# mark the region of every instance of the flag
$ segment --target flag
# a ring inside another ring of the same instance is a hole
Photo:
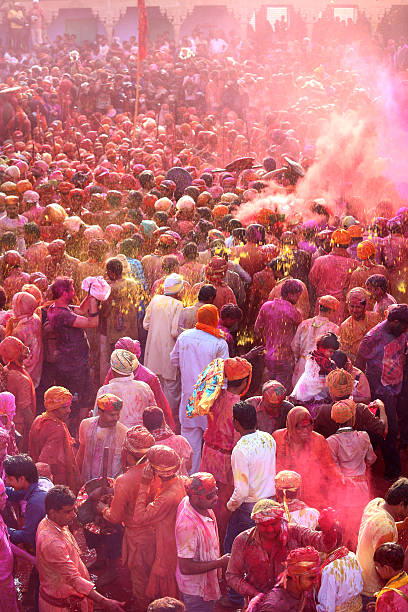
[[[148,26],[147,13],[146,9],[145,0],[138,0],[138,45],[139,59],[142,60],[146,57],[147,53],[147,44]]]

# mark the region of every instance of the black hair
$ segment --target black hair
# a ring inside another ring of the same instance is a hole
[[[106,270],[112,272],[115,276],[120,277],[123,271],[123,266],[121,261],[117,258],[113,258],[108,260],[106,264]]]
[[[257,422],[256,408],[250,403],[245,401],[240,401],[233,405],[233,418],[246,430],[251,430],[256,428]]]
[[[45,500],[45,510],[48,515],[50,510],[54,510],[58,511],[67,506],[72,507],[76,501],[76,497],[72,491],[67,486],[61,485],[56,485],[48,491]]]
[[[38,238],[40,238],[40,234],[41,235],[39,226],[34,222],[29,222],[24,225],[24,231],[28,234]]]
[[[38,482],[38,472],[34,460],[26,454],[17,454],[19,455],[7,456],[3,464],[4,470],[6,475],[17,479],[23,475],[30,484]]]
[[[281,295],[282,299],[284,299],[290,295],[293,294],[298,294],[302,293],[302,286],[299,280],[293,279],[288,279],[282,284]]]
[[[344,351],[340,350],[336,350],[332,356],[332,360],[334,361],[338,368],[343,369],[344,369],[347,362],[348,358],[347,354]]]
[[[127,257],[132,257],[136,248],[135,241],[131,238],[126,238],[120,243],[119,248],[119,252]]]
[[[52,282],[51,288],[52,298],[55,300],[60,298],[64,292],[68,292],[71,288],[73,284],[73,280],[71,278],[63,276],[65,277],[58,277]]]
[[[392,567],[396,571],[400,571],[403,569],[404,561],[404,549],[398,544],[389,542],[382,545],[377,548],[374,554],[374,562],[381,566],[388,566]]]
[[[156,600],[150,603],[147,609],[147,612],[185,612],[185,606],[182,602],[171,597],[166,597],[161,598]]]
[[[201,288],[198,294],[198,301],[208,303],[215,299],[217,293],[216,289],[213,285],[209,284],[204,284]]]
[[[163,411],[160,407],[156,406],[149,406],[143,410],[142,418],[144,427],[150,431],[160,428],[163,424],[164,419],[164,415]]]
[[[195,242],[188,242],[184,247],[182,252],[184,257],[186,260],[193,261],[197,259],[198,255],[198,248]]]
[[[408,504],[408,478],[402,477],[395,482],[391,485],[386,494],[384,498],[387,504],[392,506],[396,506],[402,503],[407,506]]]
[[[332,332],[328,332],[321,335],[316,339],[316,346],[324,348],[328,348],[338,350],[340,345],[336,334]]]
[[[17,237],[15,233],[13,232],[5,232],[2,237],[1,240],[1,244],[3,249],[7,249],[8,248],[12,249],[16,246],[17,242]]]
[[[365,282],[366,286],[371,285],[376,288],[380,288],[385,292],[387,292],[388,286],[388,282],[385,276],[380,274],[373,274],[367,278]]]

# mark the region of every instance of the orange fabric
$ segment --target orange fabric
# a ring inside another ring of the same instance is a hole
[[[229,358],[225,360],[224,365],[224,369],[225,377],[229,380],[234,381],[243,379],[248,377],[248,382],[245,388],[240,395],[243,396],[247,391],[250,385],[252,377],[252,366],[246,359],[239,357],[234,358]]]
[[[8,370],[15,370],[19,372],[29,381],[31,389],[31,407],[34,415],[36,408],[36,398],[34,386],[31,377],[22,364],[22,360],[26,356],[27,348],[20,340],[12,336],[7,336],[0,344],[0,356],[6,366],[7,366]]]
[[[44,397],[44,405],[47,412],[49,413],[54,410],[56,410],[71,403],[72,399],[72,394],[65,387],[59,386],[52,386],[45,392]]]
[[[219,318],[219,313],[217,307],[211,304],[207,304],[200,307],[197,312],[197,322],[195,326],[196,328],[212,335],[219,338],[224,336],[221,330],[217,329]]]

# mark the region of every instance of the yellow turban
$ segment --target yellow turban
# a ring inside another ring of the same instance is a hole
[[[343,369],[335,369],[330,372],[326,378],[326,382],[329,390],[330,395],[334,398],[348,397],[352,393],[354,384],[354,380],[353,376]]]
[[[136,369],[139,363],[137,357],[132,353],[124,349],[115,349],[111,355],[110,364],[112,370],[120,374],[129,375]]]
[[[339,424],[343,424],[351,419],[355,420],[356,408],[356,404],[353,399],[350,398],[345,400],[341,400],[333,404],[331,411],[331,419],[335,422]]]
[[[58,409],[71,403],[72,399],[72,395],[69,390],[61,386],[52,386],[45,392],[44,397],[44,405],[47,412],[53,411]]]
[[[362,261],[366,260],[375,255],[376,251],[374,244],[370,241],[369,240],[365,240],[361,242],[360,242],[357,247],[357,254],[358,258]]]
[[[289,470],[281,470],[275,477],[275,484],[277,489],[282,490],[289,490],[287,489],[297,490],[301,487],[302,481],[301,476],[297,472]]]

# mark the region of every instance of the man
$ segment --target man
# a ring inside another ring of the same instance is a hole
[[[77,272],[78,280],[78,284],[81,285],[84,279],[89,276],[103,276],[105,269],[104,262],[108,249],[108,245],[107,241],[100,239],[91,239],[88,245],[88,260],[79,262]]]
[[[197,321],[197,314],[200,307],[208,304],[212,304],[216,295],[216,289],[212,285],[204,284],[198,293],[197,302],[191,306],[184,308],[180,315],[179,322],[179,329],[180,333],[185,330],[194,328]]]
[[[46,412],[36,418],[31,427],[29,437],[29,454],[36,463],[41,462],[49,465],[53,476],[54,483],[68,485],[73,491],[78,491],[80,487],[80,477],[73,449],[74,442],[65,423],[71,411],[72,394],[63,387],[53,386],[44,393],[44,404]]]
[[[236,298],[234,293],[227,283],[228,262],[224,256],[214,255],[204,269],[206,282],[212,285],[216,290],[216,295],[213,302],[220,313],[222,306],[228,303],[236,304]],[[203,285],[200,283],[193,286],[192,290],[193,294],[198,293]]]
[[[383,275],[387,278],[387,272],[384,266],[376,263],[375,259],[376,249],[373,243],[368,240],[364,240],[357,245],[357,256],[361,263],[359,267],[355,269],[351,275],[349,287],[351,289],[355,287],[364,287],[367,279],[372,275]]]
[[[331,516],[331,511],[322,511],[320,523],[321,531],[314,531],[298,525],[288,524],[284,517],[284,512],[278,502],[268,499],[264,499],[257,502],[252,511],[251,516],[256,526],[239,534],[234,541],[226,575],[227,584],[244,597],[251,598],[261,593],[268,593],[274,586],[278,577],[284,569],[284,564],[290,551],[302,546],[312,546],[324,552],[332,549],[338,537]]]
[[[331,295],[325,295],[318,299],[319,314],[312,318],[307,319],[301,322],[296,331],[291,344],[292,351],[296,362],[292,379],[293,386],[295,386],[300,377],[305,370],[306,358],[309,353],[315,349],[316,341],[318,337],[326,333],[331,332],[338,335],[339,327],[332,320],[339,305],[339,301]]]
[[[394,297],[388,293],[389,284],[387,279],[384,275],[378,274],[373,274],[366,279],[365,286],[371,297],[374,302],[373,312],[380,314],[382,320],[386,319],[386,314],[390,305],[397,303]]]
[[[375,552],[379,546],[387,542],[397,543],[399,532],[406,527],[408,512],[408,478],[400,478],[388,489],[384,499],[376,498],[369,502],[364,510],[360,527],[356,554],[363,572],[364,587],[363,592],[363,600],[365,604],[374,600],[374,596],[381,588],[381,580],[376,572],[374,556]]]
[[[1,514],[5,510],[7,501],[7,495],[5,485],[0,477],[0,565],[1,569],[0,574],[0,609],[3,612],[18,612],[17,596],[15,587],[13,574],[14,560],[13,551],[6,525]]]
[[[281,294],[283,286],[287,280],[293,280],[292,276],[288,273],[287,267],[282,257],[278,257],[271,260],[270,267],[274,275],[276,283],[268,295],[268,300],[271,301],[282,297]],[[309,295],[307,287],[301,280],[297,279],[300,284],[301,290],[296,306],[302,315],[302,319],[307,319],[310,315],[310,306]]]
[[[192,465],[193,451],[189,443],[184,436],[175,434],[165,422],[163,410],[157,406],[149,406],[143,410],[143,424],[152,435],[156,444],[163,444],[175,450],[181,459],[180,473],[187,476],[191,471]]]
[[[153,392],[147,383],[134,379],[133,373],[139,364],[137,357],[129,351],[122,349],[115,349],[111,356],[110,362],[111,368],[115,375],[107,384],[100,387],[97,393],[95,408],[97,408],[98,398],[106,394],[113,394],[120,398],[123,403],[120,415],[119,422],[128,427],[142,424],[142,417],[143,411],[146,407],[157,404]]]
[[[180,601],[176,599],[169,597],[164,597],[154,601],[150,603],[147,609],[147,612],[185,612],[185,605]]]
[[[164,393],[169,403],[173,416],[177,414],[180,401],[180,385],[177,375],[177,368],[170,361],[170,354],[174,347],[178,335],[179,319],[183,306],[180,300],[180,295],[183,285],[181,276],[173,273],[164,280],[164,295],[155,295],[150,302],[146,310],[143,326],[148,332],[144,364],[159,377]]]
[[[281,239],[282,248],[281,255],[283,266],[291,277],[302,281],[303,285],[308,282],[308,275],[310,270],[311,256],[308,252],[298,247],[298,241],[296,235],[290,231],[286,231],[281,234]]]
[[[345,304],[346,295],[349,288],[351,273],[358,267],[358,263],[348,255],[347,249],[350,244],[350,235],[345,229],[339,229],[332,233],[332,242],[333,246],[332,251],[328,254],[317,258],[314,263],[309,274],[309,281],[310,285],[314,290],[317,298],[323,295],[331,295],[340,301],[334,320],[335,323],[340,324],[344,318]]]
[[[179,594],[175,577],[177,558],[175,535],[175,525],[178,505],[185,496],[184,478],[179,475],[180,459],[175,451],[164,445],[155,445],[148,450],[147,455],[148,461],[143,470],[138,496],[136,500],[133,521],[140,526],[154,527],[154,540],[153,544],[154,560],[149,572],[149,577],[145,592],[147,597],[151,600],[167,595],[175,597]],[[152,499],[151,493],[152,479],[156,474],[158,478],[159,486]],[[136,567],[131,571],[137,571]]]
[[[345,370],[353,376],[354,380],[354,386],[352,394],[353,400],[357,403],[369,404],[371,399],[371,392],[367,377],[363,372],[354,366],[344,351],[338,350],[333,353],[332,358],[337,367]]]
[[[22,454],[8,457],[5,460],[3,465],[6,479],[6,491],[9,502],[25,501],[24,520],[22,527],[19,529],[8,527],[8,530],[11,542],[16,545],[23,544],[28,550],[35,551],[35,538],[38,525],[45,515],[45,500],[48,490],[54,485],[47,479],[39,479],[37,469],[34,462],[28,455]]]
[[[97,300],[92,296],[88,294],[79,306],[72,306],[72,302],[75,296],[75,292],[72,279],[67,277],[59,277],[51,284],[51,290],[53,301],[47,311],[47,317],[51,329],[55,334],[56,351],[55,376],[55,383],[66,388],[73,394],[78,393],[79,419],[83,418],[88,410],[88,402],[90,373],[89,362],[89,346],[84,330],[98,327],[99,321]]]
[[[76,500],[75,496],[69,488],[62,485],[58,485],[50,489],[45,501],[46,516],[39,525],[36,539],[37,545],[37,563],[40,579],[40,610],[44,611],[62,608],[68,609],[72,607],[81,612],[90,612],[93,608],[91,601],[103,609],[112,612],[124,612],[123,604],[115,600],[109,599],[97,592],[86,568],[80,557],[80,549],[68,526],[75,518],[74,508]]]
[[[385,478],[395,480],[401,473],[401,460],[396,447],[398,432],[397,403],[403,387],[404,368],[406,364],[408,320],[408,306],[404,304],[397,304],[390,306],[386,320],[380,323],[365,336],[360,345],[355,364],[361,370],[366,373],[373,398],[384,401],[388,422],[388,434],[381,444],[385,465]]]
[[[375,569],[384,585],[376,595],[376,612],[392,612],[396,610],[399,612],[408,612],[408,578],[407,574],[404,570],[404,550],[398,543],[385,543],[378,547],[374,554]]]
[[[314,612],[316,609],[313,591],[318,582],[320,570],[320,557],[318,551],[310,546],[308,547],[295,549],[290,552],[285,563],[285,569],[281,577],[276,585],[272,590],[259,600],[254,609],[258,612],[268,612],[272,610],[279,610],[279,612],[298,612],[299,609],[303,612]]]
[[[29,222],[24,225],[24,233],[25,243],[27,248],[25,254],[26,262],[25,267],[25,271],[30,273],[38,271],[45,272],[45,260],[49,253],[48,252],[47,244],[41,240],[41,234],[39,226],[34,222]]]
[[[109,506],[101,502],[98,503],[97,508],[102,514],[103,518],[110,523],[124,525],[124,532],[122,548],[122,562],[128,566],[131,576],[133,598],[137,609],[145,609],[148,603],[145,593],[154,556],[154,530],[148,525],[141,525],[133,521],[134,509],[141,481],[143,469],[146,463],[146,455],[148,451],[155,443],[154,437],[143,426],[136,426],[129,429],[126,433],[121,454],[128,469],[115,480],[114,489],[114,495]]]
[[[98,397],[96,404],[98,411],[96,416],[85,419],[81,422],[79,429],[79,449],[76,458],[83,482],[96,478],[102,477],[103,471],[103,456],[105,447],[109,448],[107,476],[115,479],[123,470],[121,458],[122,445],[126,434],[127,428],[119,421],[123,400],[113,394],[106,394]]]
[[[347,306],[351,316],[341,323],[339,330],[340,347],[348,356],[353,363],[354,363],[360,344],[366,333],[381,321],[381,316],[377,313],[371,311],[367,311],[369,296],[365,289],[361,287],[355,287],[348,292],[347,297]]]
[[[262,387],[262,395],[247,399],[255,408],[257,412],[257,426],[259,430],[267,432],[271,434],[278,429],[282,429],[286,427],[286,418],[289,411],[293,408],[293,404],[286,400],[286,388],[279,382],[275,380],[268,380]]]
[[[186,408],[196,382],[199,375],[209,363],[218,358],[227,359],[229,355],[228,346],[223,334],[217,327],[219,320],[219,314],[215,305],[208,304],[201,307],[197,313],[197,322],[194,329],[185,330],[178,338],[170,355],[171,364],[180,369],[181,387],[181,399],[179,409],[179,417],[182,435],[187,439],[193,450],[193,462],[192,469],[193,473],[199,471],[203,435],[207,425],[207,419],[204,415],[188,418],[186,414]]]
[[[19,206],[19,197],[12,195],[10,195],[5,198],[6,207],[5,208],[6,214],[0,218],[0,236],[10,231],[16,234],[17,238],[17,249],[20,254],[24,256],[26,249],[23,226],[29,221],[25,216],[18,214]]]
[[[224,551],[230,554],[235,537],[244,530],[254,526],[251,515],[255,503],[261,499],[275,497],[274,479],[276,471],[276,442],[270,434],[256,429],[257,421],[256,408],[248,402],[240,401],[233,405],[233,421],[234,429],[241,435],[240,439],[233,448],[231,456],[231,464],[234,482],[234,490],[227,504],[227,509],[232,513],[228,523],[224,543]],[[228,594],[229,602],[244,605],[243,599],[231,590]]]
[[[317,415],[314,422],[314,430],[326,438],[336,433],[338,426],[331,418],[331,412],[332,404],[343,399],[349,399],[353,392],[354,388],[354,378],[352,374],[343,369],[336,369],[329,373],[326,379],[327,386],[331,397],[332,403],[328,404],[322,404],[319,408]],[[368,405],[357,402],[354,429],[360,431],[367,431],[370,435],[379,439],[385,435],[388,427],[387,416],[385,410],[384,403],[379,400],[375,400]]]
[[[218,570],[226,567],[229,560],[229,555],[220,556],[220,551],[217,524],[213,508],[217,500],[217,487],[215,479],[211,474],[200,472],[192,475],[186,488],[187,496],[183,498],[178,507],[176,520],[175,533],[178,559],[176,573],[177,583],[187,610],[196,610],[202,612],[213,612],[215,602],[221,597],[218,576]]]
[[[60,239],[56,239],[49,243],[48,248],[49,255],[45,259],[44,265],[45,267],[45,273],[50,283],[57,277],[67,277],[72,278],[75,285],[77,288],[78,270],[79,260],[68,255],[65,251],[66,244],[64,240]]]
[[[281,297],[265,303],[260,310],[254,328],[255,334],[261,337],[266,346],[265,362],[271,379],[276,379],[284,385],[286,389],[290,390],[294,364],[294,358],[291,348],[291,344],[297,328],[303,319],[296,307],[302,288],[299,280],[288,279],[282,286]]]
[[[302,479],[299,473],[289,470],[282,470],[275,476],[276,498],[285,512],[285,516],[288,522],[312,529],[316,529],[319,521],[320,514],[318,510],[307,506],[304,502],[300,500],[301,493]]]

